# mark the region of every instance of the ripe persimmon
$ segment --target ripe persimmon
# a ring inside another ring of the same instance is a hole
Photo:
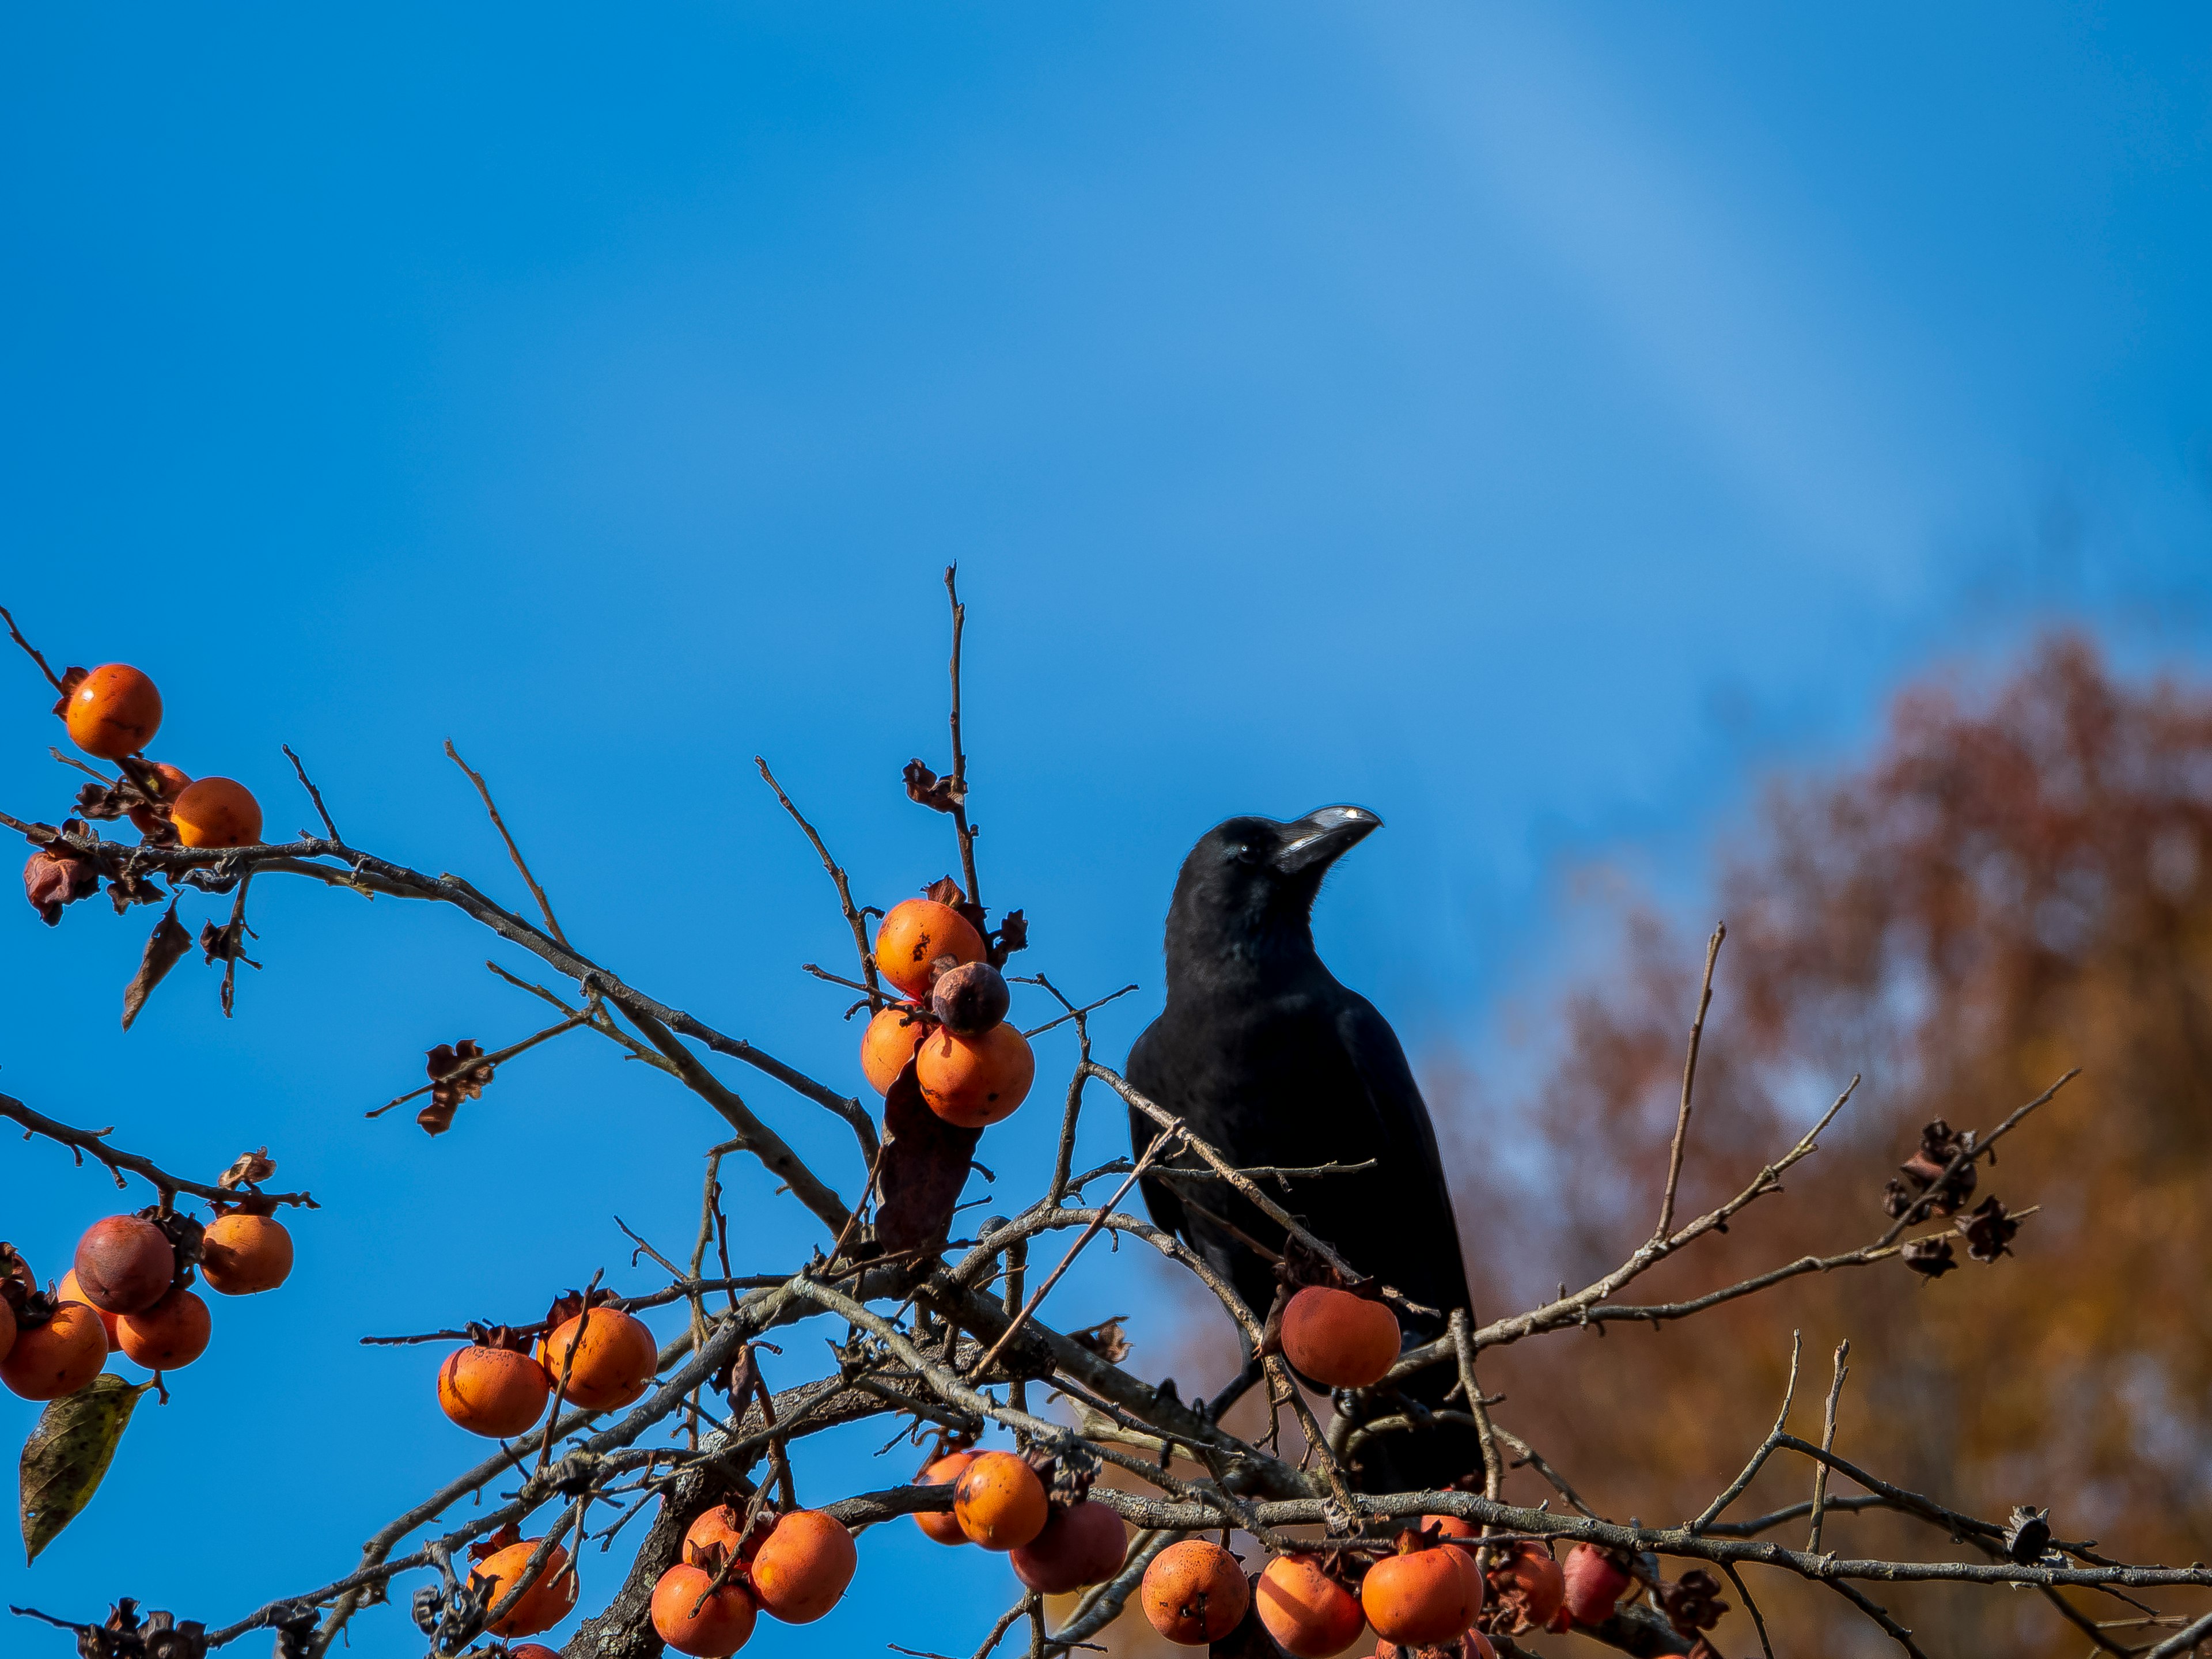
[[[955,965],[983,960],[988,953],[982,939],[972,924],[951,907],[927,898],[915,898],[894,906],[880,922],[872,953],[880,975],[905,995],[919,1000],[928,998],[941,964]]]
[[[143,789],[146,789],[161,800],[172,805],[193,780],[179,768],[165,763],[153,763],[149,769],[151,777],[141,776],[136,780]],[[144,834],[152,832],[165,821],[149,806],[140,805],[130,808],[129,816],[131,823]]]
[[[1035,1058],[1026,1039],[1010,1024],[1001,1024],[977,1036],[963,1037],[940,1028],[921,1043],[916,1060],[916,1078],[926,1102],[939,1117],[958,1127],[981,1128],[1000,1121],[1011,1115],[1024,1101],[1034,1079]]]
[[[878,1093],[885,1095],[929,1030],[915,1008],[907,1005],[893,1005],[878,1012],[864,1031],[861,1046],[861,1066],[866,1079]]]
[[[774,1516],[764,1514],[756,1518],[750,1537],[744,1534],[744,1510],[736,1505],[722,1504],[704,1512],[695,1519],[685,1534],[684,1558],[698,1565],[707,1548],[719,1547],[726,1555],[749,1561],[757,1553],[774,1522]]]
[[[225,777],[207,777],[189,784],[172,805],[171,820],[182,845],[188,848],[222,848],[253,845],[260,842],[263,817],[258,801],[243,785]]]
[[[1220,1546],[1202,1539],[1187,1538],[1163,1550],[1146,1568],[1140,1588],[1142,1607],[1156,1631],[1170,1642],[1187,1646],[1206,1645],[1224,1638],[1242,1622],[1251,1603],[1250,1586],[1237,1559]]]
[[[1065,1508],[1054,1509],[1038,1537],[1012,1551],[1009,1559],[1018,1579],[1028,1588],[1048,1595],[1066,1593],[1111,1578],[1123,1565],[1127,1541],[1121,1516],[1104,1504],[1085,1498]]]
[[[17,1325],[12,1306],[3,1299],[0,1299],[0,1360],[4,1360],[9,1352],[12,1349],[17,1333]]]
[[[1401,1338],[1397,1319],[1386,1304],[1327,1286],[1310,1285],[1295,1293],[1283,1310],[1281,1340],[1284,1355],[1300,1373],[1331,1389],[1364,1387],[1381,1381],[1398,1358]]]
[[[750,1576],[753,1595],[761,1610],[786,1623],[807,1623],[823,1617],[837,1603],[853,1578],[858,1559],[851,1534],[842,1523],[823,1511],[799,1510],[781,1516],[752,1559]]]
[[[143,749],[157,732],[162,718],[162,701],[152,680],[142,672],[126,665],[110,664],[94,667],[69,695],[64,716],[70,737],[83,751],[110,761],[122,759]]]
[[[76,1272],[72,1269],[63,1276],[53,1293],[53,1300],[75,1302],[88,1307],[93,1307],[78,1285]],[[105,1329],[109,1347],[112,1352],[118,1346],[118,1322],[120,1316],[94,1307]]]
[[[278,1287],[289,1275],[294,1261],[294,1245],[288,1230],[273,1217],[235,1212],[216,1218],[204,1231],[201,1273],[210,1289],[225,1295],[253,1294]]]
[[[561,1659],[560,1655],[541,1644],[532,1643],[510,1647],[507,1650],[507,1659]]]
[[[1255,1594],[1261,1620],[1275,1642],[1296,1659],[1328,1659],[1348,1650],[1358,1639],[1366,1623],[1360,1602],[1341,1581],[1328,1571],[1322,1558],[1307,1554],[1286,1554],[1272,1559],[1260,1576]]]
[[[916,1511],[914,1517],[925,1534],[942,1545],[958,1546],[969,1541],[955,1513],[949,1510],[942,1511]],[[915,1485],[956,1485],[969,1465],[980,1455],[972,1449],[952,1452],[931,1462],[916,1480]]]
[[[961,1036],[977,1036],[1004,1021],[1010,1006],[1010,993],[1001,972],[986,960],[957,965],[939,976],[932,994],[932,1011],[945,1028]]]
[[[658,1362],[657,1345],[648,1328],[629,1314],[601,1305],[569,1318],[541,1341],[538,1358],[565,1402],[589,1410],[602,1411],[628,1405],[641,1396],[654,1376]]]
[[[1401,1553],[1384,1558],[1370,1569],[1362,1587],[1361,1602],[1368,1620],[1381,1637],[1407,1645],[1431,1645],[1448,1641],[1469,1627],[1482,1602],[1481,1578],[1470,1569],[1465,1553],[1449,1546],[1430,1547],[1419,1534],[1407,1531],[1398,1537]]]
[[[529,1353],[478,1342],[453,1352],[441,1364],[436,1380],[441,1408],[458,1426],[487,1437],[510,1438],[534,1427],[544,1413],[553,1386],[538,1361]]]
[[[1569,1552],[1562,1568],[1563,1604],[1574,1622],[1588,1625],[1601,1624],[1612,1616],[1618,1602],[1633,1582],[1632,1576],[1605,1550],[1587,1543],[1577,1543]]]
[[[117,1214],[96,1222],[79,1240],[73,1262],[74,1274],[85,1302],[91,1306],[118,1316],[149,1308],[167,1293],[176,1273],[175,1251],[167,1234],[157,1224],[139,1216]]]
[[[1032,1541],[1043,1529],[1048,1516],[1048,1498],[1042,1480],[1024,1459],[1009,1451],[988,1451],[979,1454],[962,1472],[956,1485],[953,1513],[963,1534],[988,1550],[1006,1552]]]
[[[539,1574],[507,1613],[487,1626],[491,1634],[502,1637],[534,1635],[547,1631],[567,1616],[577,1600],[578,1579],[564,1547],[555,1545]],[[543,1540],[528,1540],[507,1546],[474,1566],[472,1575],[488,1581],[484,1592],[486,1607],[495,1607],[508,1589],[518,1582]]]
[[[0,1382],[22,1398],[46,1401],[75,1392],[88,1384],[103,1369],[108,1352],[105,1329],[94,1309],[79,1302],[53,1304],[52,1315],[43,1324],[20,1323],[14,1343],[0,1363]]]
[[[704,1659],[725,1659],[742,1647],[752,1634],[757,1618],[756,1603],[735,1570],[722,1585],[711,1589],[714,1574],[686,1561],[668,1568],[656,1583],[650,1603],[653,1624],[661,1640],[678,1652]]]
[[[132,1361],[150,1370],[168,1370],[187,1365],[206,1351],[212,1325],[205,1302],[190,1290],[177,1285],[149,1309],[117,1316],[117,1346]]]

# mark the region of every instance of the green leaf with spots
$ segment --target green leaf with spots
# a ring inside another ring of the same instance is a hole
[[[88,1504],[106,1472],[139,1398],[151,1384],[133,1384],[110,1372],[101,1372],[88,1387],[49,1402],[21,1452],[20,1485],[21,1525],[28,1561],[32,1561]]]

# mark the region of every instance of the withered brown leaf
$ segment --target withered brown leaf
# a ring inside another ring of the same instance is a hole
[[[228,1190],[234,1190],[242,1185],[258,1184],[272,1177],[276,1169],[276,1161],[268,1156],[268,1147],[264,1145],[255,1152],[240,1154],[217,1180],[217,1185]]]
[[[939,776],[918,757],[908,762],[903,769],[903,781],[909,799],[934,811],[949,813],[964,802],[964,793],[952,778]]]
[[[433,1137],[449,1130],[460,1101],[479,1099],[484,1087],[493,1079],[495,1067],[489,1063],[468,1064],[479,1060],[485,1051],[474,1039],[464,1039],[456,1044],[441,1044],[427,1052],[427,1069],[434,1083],[429,1103],[418,1112],[416,1121]]]
[[[1092,1326],[1068,1333],[1070,1339],[1109,1364],[1119,1364],[1130,1353],[1131,1346],[1122,1322],[1128,1316],[1114,1316]]]
[[[1954,1224],[1958,1232],[1968,1240],[1970,1258],[1980,1263],[1993,1264],[1999,1257],[2010,1254],[2010,1242],[2019,1231],[2021,1222],[2009,1214],[1999,1199],[1993,1195],[1985,1199],[1970,1215],[1955,1219]]]
[[[192,934],[176,920],[173,902],[160,920],[143,949],[141,963],[125,990],[122,1027],[128,1031],[153,990],[192,945]]]
[[[877,1186],[880,1197],[875,1220],[877,1241],[887,1253],[935,1249],[945,1239],[982,1131],[951,1125],[930,1110],[915,1080],[914,1062],[910,1059],[885,1095],[883,1152]]]
[[[1929,1279],[1938,1279],[1958,1266],[1951,1242],[1947,1239],[1934,1237],[1917,1240],[1905,1245],[1900,1253],[1904,1264],[1914,1273]]]
[[[58,925],[64,906],[88,896],[98,890],[101,873],[98,862],[58,842],[35,850],[23,868],[26,896],[48,925]],[[70,819],[62,826],[64,832],[74,833],[85,828],[80,820]]]

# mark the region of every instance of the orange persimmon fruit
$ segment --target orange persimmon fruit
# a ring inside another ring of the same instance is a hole
[[[68,695],[64,720],[71,741],[86,752],[107,760],[120,760],[143,749],[157,732],[162,718],[162,701],[152,680],[140,670],[121,663],[97,666]]]
[[[487,1626],[491,1634],[502,1637],[534,1635],[553,1628],[573,1609],[578,1595],[578,1578],[564,1547],[554,1546],[540,1573],[507,1613]],[[472,1574],[489,1581],[485,1594],[486,1607],[495,1607],[509,1588],[519,1580],[542,1540],[527,1540],[506,1547],[475,1565]]]
[[[1199,1538],[1187,1538],[1162,1551],[1146,1568],[1140,1589],[1142,1607],[1148,1620],[1163,1638],[1181,1645],[1202,1646],[1223,1639],[1242,1622],[1250,1605],[1250,1586],[1237,1558],[1218,1545]]]
[[[189,784],[172,804],[171,820],[183,847],[199,848],[225,848],[258,844],[261,837],[263,815],[256,798],[241,784],[225,777],[207,777]]]
[[[821,1618],[837,1604],[854,1577],[858,1559],[851,1533],[842,1523],[821,1510],[798,1510],[781,1515],[752,1559],[750,1575],[752,1591],[761,1610],[786,1623],[807,1623]]]
[[[906,996],[923,1000],[929,996],[940,964],[950,957],[952,965],[980,961],[987,956],[984,941],[973,925],[951,907],[927,898],[915,898],[892,907],[879,924],[872,953],[880,975]]]
[[[571,1317],[542,1340],[538,1357],[564,1402],[597,1412],[628,1405],[641,1396],[654,1376],[658,1363],[657,1346],[649,1328],[629,1314],[601,1305]]]
[[[1272,1559],[1259,1577],[1255,1595],[1261,1620],[1273,1639],[1296,1659],[1332,1659],[1355,1644],[1366,1621],[1359,1601],[1343,1583],[1328,1572],[1321,1557],[1306,1554],[1285,1554]]]
[[[666,1570],[657,1582],[651,1600],[651,1617],[656,1632],[668,1646],[697,1659],[725,1659],[742,1647],[753,1633],[757,1608],[740,1575],[733,1571],[721,1586],[712,1588],[714,1574],[697,1565],[681,1561]]]
[[[696,1564],[708,1547],[718,1547],[727,1555],[749,1561],[757,1552],[775,1519],[771,1513],[756,1517],[750,1537],[743,1534],[744,1510],[736,1505],[722,1504],[705,1511],[695,1519],[686,1532],[683,1558]]]
[[[459,1427],[486,1437],[510,1438],[534,1427],[544,1413],[553,1386],[538,1361],[529,1353],[478,1343],[453,1351],[442,1364],[436,1376],[439,1402],[446,1415]]]
[[[1395,1316],[1385,1304],[1329,1287],[1310,1285],[1297,1292],[1285,1307],[1281,1325],[1283,1354],[1299,1372],[1331,1389],[1366,1387],[1382,1380],[1399,1357],[1401,1334]]]
[[[1034,1079],[1035,1057],[1025,1038],[1011,1024],[1000,1024],[975,1037],[963,1037],[940,1027],[922,1042],[916,1058],[916,1078],[927,1103],[939,1118],[961,1127],[981,1128],[998,1122],[1010,1115],[1024,1101]]]
[[[95,1309],[82,1303],[62,1302],[55,1304],[51,1316],[44,1324],[21,1326],[5,1358],[0,1358],[0,1382],[23,1399],[49,1401],[75,1392],[88,1384],[104,1366],[108,1352],[105,1329]]]
[[[211,1334],[211,1319],[204,1301],[190,1290],[178,1285],[146,1310],[118,1316],[116,1345],[127,1358],[150,1370],[167,1370],[186,1366],[205,1352]]]
[[[942,1511],[915,1511],[914,1518],[925,1534],[942,1545],[958,1546],[969,1541],[955,1513],[949,1510]],[[963,1450],[951,1453],[931,1462],[915,1482],[918,1485],[956,1485],[963,1474],[979,1455],[975,1450]]]
[[[873,1017],[863,1033],[860,1058],[864,1076],[878,1094],[885,1094],[930,1030],[914,1008],[902,1004],[884,1007]]]
[[[1399,1535],[1400,1553],[1383,1559],[1369,1570],[1361,1590],[1361,1602],[1368,1621],[1380,1636],[1408,1646],[1432,1645],[1449,1640],[1470,1626],[1482,1603],[1482,1580],[1471,1568],[1466,1553],[1450,1546],[1429,1547],[1418,1533],[1406,1532]]]
[[[1021,1456],[1006,1451],[987,1451],[977,1455],[961,1474],[956,1486],[953,1514],[966,1537],[990,1551],[1009,1552],[1031,1541],[1042,1531],[1049,1514],[1046,1490],[1034,1468]]]
[[[105,1329],[109,1347],[112,1352],[118,1346],[118,1322],[120,1316],[94,1307],[85,1296],[78,1284],[74,1268],[64,1275],[53,1293],[53,1300],[75,1302],[94,1309]]]
[[[287,1279],[294,1262],[294,1244],[288,1230],[273,1217],[236,1212],[218,1217],[206,1227],[203,1239],[202,1275],[210,1289],[225,1295],[254,1294],[276,1288]]]

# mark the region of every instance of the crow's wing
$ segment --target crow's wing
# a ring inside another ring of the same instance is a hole
[[[1172,1086],[1173,1071],[1161,1019],[1148,1025],[1131,1047],[1123,1074],[1133,1087],[1152,1100],[1164,1103]],[[1180,1198],[1165,1184],[1147,1177],[1139,1182],[1148,1212],[1158,1227],[1188,1241],[1188,1219]],[[1133,1106],[1128,1109],[1133,1155],[1140,1159],[1160,1132],[1155,1121]]]

